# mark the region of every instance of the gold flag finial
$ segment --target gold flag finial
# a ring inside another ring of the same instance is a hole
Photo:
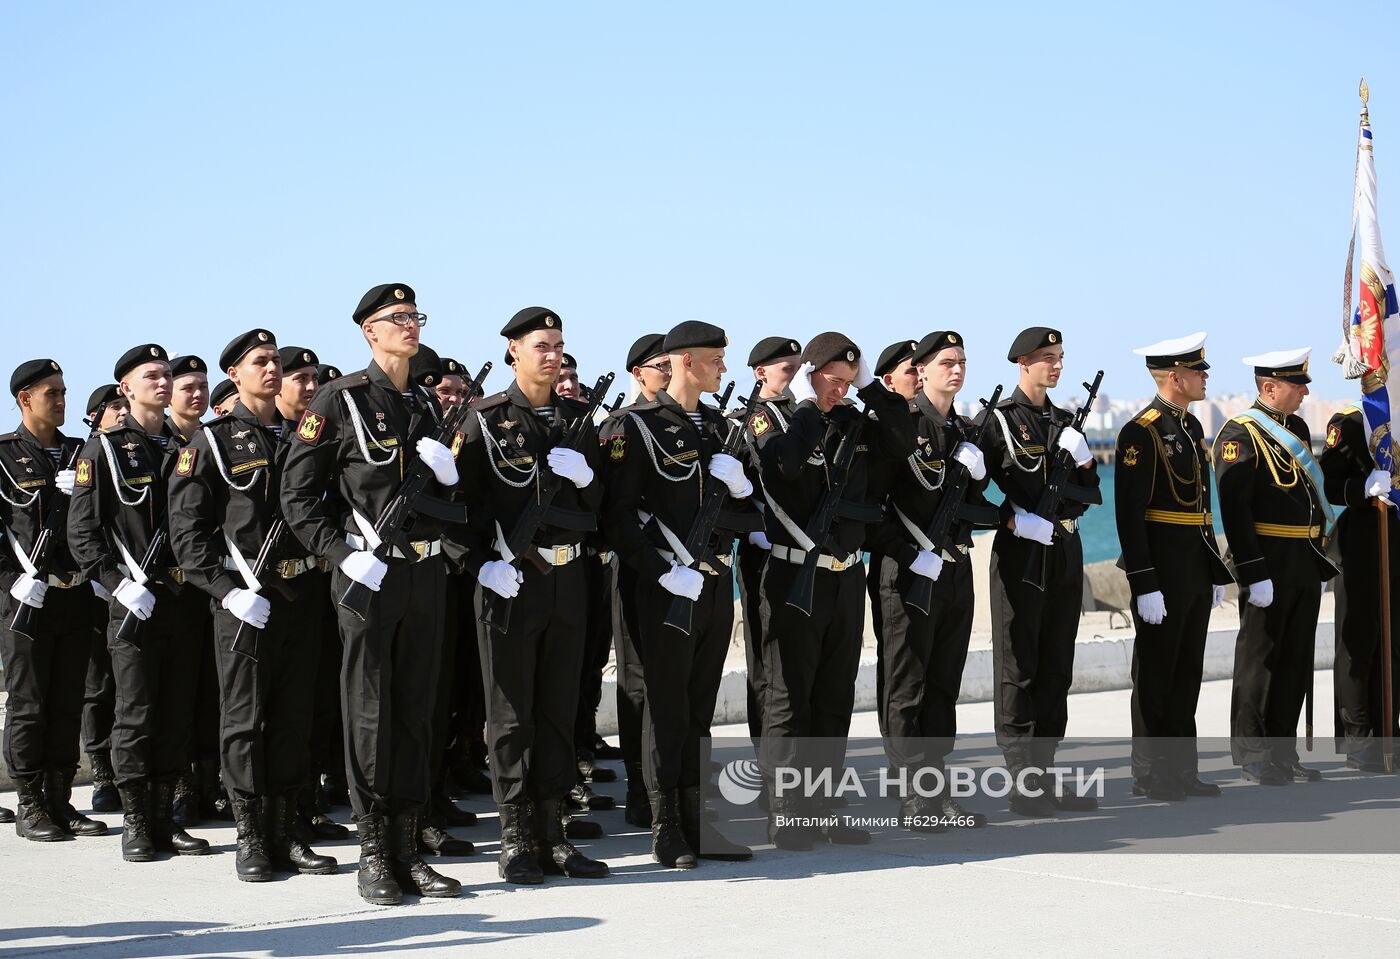
[[[1367,108],[1369,96],[1369,89],[1366,80],[1362,76],[1359,87],[1359,95],[1363,105],[1363,112]]]

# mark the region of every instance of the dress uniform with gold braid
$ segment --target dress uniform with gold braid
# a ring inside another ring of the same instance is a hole
[[[1323,450],[1319,457],[1327,497],[1335,506],[1344,507],[1337,522],[1336,539],[1341,559],[1341,575],[1336,581],[1336,653],[1333,671],[1337,747],[1347,753],[1347,766],[1367,772],[1383,772],[1379,741],[1384,730],[1381,651],[1379,530],[1382,519],[1374,504],[1375,496],[1388,494],[1394,485],[1388,471],[1378,469],[1369,449],[1363,411],[1354,405],[1336,412],[1328,423]],[[1400,518],[1393,507],[1383,513],[1390,549],[1391,610],[1400,609]],[[1392,629],[1393,689],[1400,690],[1400,645]],[[1400,724],[1391,716],[1392,736],[1400,736]]]
[[[1124,568],[1133,598],[1132,615],[1136,631],[1132,667],[1133,770],[1138,792],[1157,799],[1178,800],[1190,795],[1219,795],[1219,787],[1199,780],[1195,717],[1211,610],[1223,599],[1225,585],[1232,581],[1214,538],[1210,465],[1201,424],[1193,414],[1159,395],[1120,430],[1116,445],[1115,515]],[[1208,370],[1202,333],[1139,348],[1149,370]]]
[[[1286,447],[1246,415],[1233,417],[1219,431],[1213,449],[1221,517],[1235,579],[1241,584],[1240,626],[1236,642],[1231,709],[1232,756],[1250,780],[1276,786],[1294,779],[1316,780],[1321,774],[1300,765],[1296,739],[1299,714],[1312,681],[1315,640],[1322,585],[1338,571],[1325,555],[1323,510],[1304,469]],[[1257,376],[1295,383],[1309,383],[1307,350],[1267,354],[1245,359]],[[1312,446],[1309,430],[1302,418],[1270,407],[1260,399],[1251,407],[1296,437],[1306,448]]]

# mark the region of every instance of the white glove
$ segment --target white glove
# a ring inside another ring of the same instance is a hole
[[[1216,609],[1223,603],[1226,595],[1226,587],[1223,585],[1213,585],[1212,590],[1211,609]]]
[[[27,573],[18,576],[10,590],[10,595],[19,602],[35,608],[42,608],[48,586],[47,582],[38,580]]]
[[[954,449],[953,459],[966,467],[974,481],[981,481],[986,475],[985,459],[981,451],[973,444],[966,442],[962,442]]]
[[[104,601],[109,601],[112,595],[102,586],[100,582],[93,580],[91,586],[94,594],[100,599]]]
[[[478,583],[504,598],[511,599],[518,595],[524,576],[511,564],[503,560],[492,560],[483,564],[478,573]]]
[[[1014,507],[1015,517],[1014,521],[1013,532],[1016,537],[1031,540],[1050,547],[1053,543],[1053,524],[1036,514],[1027,512],[1018,507]]]
[[[130,579],[124,577],[113,594],[116,600],[142,621],[149,619],[156,603],[156,597],[150,590]]]
[[[745,474],[742,464],[732,456],[722,453],[712,455],[708,465],[709,473],[728,487],[730,496],[735,499],[743,499],[749,496],[753,490],[752,484]]]
[[[57,472],[55,480],[55,484],[59,491],[66,495],[72,495],[74,491],[76,480],[76,471],[72,469],[67,469]]]
[[[696,570],[673,563],[670,571],[660,577],[658,582],[665,589],[675,595],[687,598],[693,601],[698,601],[704,586],[704,574]]]
[[[909,568],[912,573],[934,580],[938,579],[944,564],[943,558],[934,552],[926,550],[920,550]]]
[[[853,380],[853,384],[857,390],[862,389],[874,382],[875,379],[863,353],[858,360],[857,371]]]
[[[251,590],[242,588],[234,588],[223,599],[221,605],[241,621],[258,629],[263,629],[268,621],[271,609],[270,601]]]
[[[557,474],[571,481],[578,488],[587,487],[593,480],[594,474],[586,459],[582,453],[567,447],[557,447],[550,450],[547,456],[548,465]]]
[[[456,464],[451,452],[445,445],[429,437],[423,437],[417,443],[415,449],[421,461],[433,472],[440,484],[447,486],[454,485],[460,480]]]
[[[1372,471],[1368,476],[1365,482],[1365,496],[1370,497],[1382,497],[1387,495],[1392,489],[1391,475],[1389,471],[1377,469]]]
[[[1082,433],[1071,427],[1065,427],[1057,437],[1057,446],[1070,454],[1076,465],[1082,467],[1091,462],[1092,458],[1087,441]]]
[[[388,569],[387,565],[368,550],[361,550],[350,554],[339,565],[340,570],[349,578],[377,592],[380,588]]]
[[[1267,608],[1274,600],[1274,588],[1271,579],[1266,579],[1249,585],[1248,603],[1260,608]]]
[[[810,362],[804,362],[787,386],[792,394],[795,402],[799,404],[807,400],[815,401],[816,394],[811,382],[811,377],[814,372],[814,368]]]
[[[1152,625],[1160,625],[1167,614],[1164,596],[1160,590],[1137,597],[1136,601],[1137,611],[1145,623]]]
[[[771,551],[772,545],[764,531],[759,530],[748,533],[747,540],[750,544],[762,549]]]

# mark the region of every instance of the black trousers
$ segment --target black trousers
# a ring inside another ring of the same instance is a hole
[[[1298,762],[1297,727],[1306,693],[1312,682],[1314,653],[1322,584],[1316,556],[1308,541],[1261,537],[1260,541],[1274,587],[1272,605],[1262,609],[1247,603],[1249,588],[1240,589],[1240,626],[1236,641],[1231,704],[1232,756],[1237,765],[1256,762]]]
[[[693,604],[689,635],[664,624],[674,596],[654,581],[638,581],[636,597],[646,690],[642,740],[645,783],[649,791],[667,791],[701,785],[700,753],[702,741],[708,736],[733,625],[733,581],[726,566],[719,575],[706,575],[701,597]]]
[[[1067,696],[1071,684],[1075,643],[1082,606],[1083,578],[1082,544],[1077,533],[1057,536],[1048,554],[1044,591],[1022,581],[1034,545],[1002,527],[994,536],[990,575],[994,670],[997,684],[994,713],[998,744],[1012,769],[1049,764],[1067,726]]]
[[[602,563],[597,555],[590,554],[582,559],[586,573],[587,609],[579,702],[574,737],[576,750],[592,750],[597,733],[596,713],[601,700],[603,674],[613,642],[612,600],[615,562]]]
[[[893,767],[912,770],[927,766],[941,767],[954,747],[957,726],[956,707],[972,629],[974,610],[973,577],[969,557],[960,554],[957,562],[946,563],[932,593],[928,615],[902,602],[914,574],[891,557],[882,557],[878,594],[883,650],[880,666],[883,677],[882,727],[887,757]]]
[[[1135,630],[1132,670],[1131,720],[1133,737],[1132,766],[1134,777],[1194,778],[1198,771],[1195,716],[1202,678],[1203,659],[1209,627],[1212,586],[1208,568],[1202,563],[1172,563],[1170,556],[1163,556],[1157,568],[1167,613],[1160,625],[1149,625],[1140,618],[1134,596],[1131,609]]]
[[[886,697],[884,660],[885,654],[883,612],[880,596],[880,589],[884,556],[871,551],[866,558],[866,591],[869,602],[873,633],[876,643],[876,707],[877,723],[882,736],[886,735]]]
[[[441,556],[420,561],[391,560],[380,590],[374,594],[365,621],[337,605],[337,616],[344,648],[341,675],[342,712],[345,718],[346,763],[352,811],[357,818],[394,812],[407,806],[424,804],[429,796],[431,727],[441,652],[446,570]],[[332,571],[332,594],[339,598],[351,582],[338,568]]]
[[[771,556],[764,570],[762,614],[764,665],[767,684],[763,708],[764,738],[759,751],[760,761],[769,777],[777,765],[836,769],[842,762],[854,704],[854,685],[859,665],[865,621],[865,567],[860,561],[840,572],[818,569],[810,617],[785,602],[800,567]],[[799,749],[798,739],[806,740]]]
[[[331,773],[340,781],[348,782],[345,748],[345,729],[341,709],[340,681],[344,647],[340,632],[337,611],[338,595],[332,596],[331,574],[318,569],[298,579],[307,581],[299,589],[319,593],[320,613],[318,619],[319,650],[314,678],[314,696],[312,726],[310,737],[310,768],[307,779],[311,784],[318,784],[321,772]]]
[[[3,747],[5,763],[15,777],[29,777],[49,768],[76,768],[79,758],[79,739],[85,679],[91,643],[91,592],[86,582],[70,589],[48,588],[43,607],[35,611],[32,620],[33,639],[13,633],[9,627],[19,603],[6,593],[0,607],[0,659],[3,663],[7,695]]]
[[[1384,729],[1382,650],[1378,525],[1375,508],[1347,509],[1338,522],[1337,537],[1342,559],[1342,575],[1335,580],[1337,640],[1333,676],[1337,747],[1352,755],[1370,748],[1381,736]],[[1389,514],[1390,558],[1390,583],[1392,618],[1400,616],[1400,527],[1393,510]],[[1400,708],[1400,647],[1393,621],[1391,630],[1393,710]],[[1391,716],[1392,735],[1400,735],[1396,714]]]
[[[86,671],[81,725],[83,748],[89,754],[110,750],[110,740],[115,708],[115,682],[112,671],[111,657],[107,647],[107,634],[110,612],[108,603],[92,593],[88,600],[90,604],[90,653]]]
[[[738,578],[745,648],[747,692],[746,715],[751,738],[757,743],[763,732],[762,706],[765,694],[766,682],[763,671],[762,606],[761,584],[764,567],[768,559],[768,551],[749,543],[744,538],[738,545]]]
[[[177,595],[163,585],[154,582],[147,585],[157,598],[151,617],[142,624],[135,645],[116,638],[128,610],[113,598],[109,605],[108,644],[115,687],[114,720],[111,735],[111,751],[116,783],[123,784],[146,779],[173,779],[187,764],[198,675],[199,643],[209,641],[207,632],[186,630],[180,617],[186,608],[209,598],[188,587]]]
[[[314,683],[321,645],[320,629],[324,605],[325,575],[315,570],[288,582],[297,592],[291,601],[271,587],[263,593],[273,605],[268,624],[256,640],[256,662],[231,650],[241,621],[221,608],[214,612],[215,654],[220,700],[220,756],[224,787],[238,797],[281,794],[302,787],[310,773],[310,738],[314,708]]]
[[[192,623],[187,628],[192,632],[198,629],[208,638],[198,643],[199,657],[192,732],[190,739],[190,761],[215,760],[221,756],[220,707],[221,687],[216,659],[212,605],[201,601],[197,611],[204,619],[198,626]],[[197,610],[193,605],[188,608],[194,614]]]
[[[476,578],[463,574],[449,578],[447,643],[455,642],[454,673],[451,715],[449,721],[449,744],[465,749],[475,759],[484,759],[485,706],[481,663],[475,620]]]
[[[620,745],[628,778],[628,792],[644,792],[642,749],[642,727],[646,696],[644,674],[641,655],[636,639],[639,629],[636,605],[637,573],[620,561],[616,571],[614,597],[614,652],[617,674],[616,699]]]
[[[562,797],[575,785],[578,776],[573,739],[580,682],[587,603],[585,557],[542,573],[527,563],[519,594],[513,599],[509,627],[505,634],[481,625],[478,630],[487,704],[487,749],[493,776],[493,794],[497,804]]]

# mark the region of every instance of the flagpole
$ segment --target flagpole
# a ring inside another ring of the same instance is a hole
[[[1388,508],[1384,498],[1378,496],[1375,500],[1379,530],[1379,554],[1381,641],[1381,657],[1383,714],[1382,725],[1382,763],[1386,773],[1393,772],[1392,727],[1394,720],[1392,674],[1391,618],[1388,529],[1389,523]]]

